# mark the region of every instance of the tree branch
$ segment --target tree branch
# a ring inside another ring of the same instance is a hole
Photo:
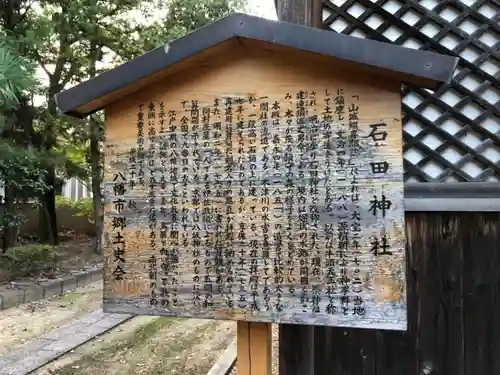
[[[62,72],[67,61],[67,57],[66,54],[68,50],[68,35],[66,31],[67,22],[64,18],[68,13],[67,5],[62,1],[61,21],[58,32],[59,32],[59,45],[58,54],[56,62],[53,76],[50,82],[51,86],[55,85],[59,83],[61,79]]]
[[[73,76],[78,72],[79,68],[79,64],[78,64],[75,62],[73,62],[70,67],[67,73],[64,78],[63,77],[60,83],[60,86],[63,88],[67,85]]]
[[[35,2],[35,0],[32,0],[31,3],[28,4],[25,10],[21,15],[20,13],[20,17],[18,21],[18,24],[21,24],[29,11]]]
[[[45,65],[41,56],[36,49],[33,49],[33,52],[35,59],[47,75],[50,81],[52,78],[52,74],[47,68]]]

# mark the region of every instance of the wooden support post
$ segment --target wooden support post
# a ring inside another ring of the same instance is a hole
[[[237,375],[271,375],[272,371],[272,325],[267,323],[254,323],[242,321],[237,321]]]
[[[311,27],[318,28],[322,28],[322,14],[323,0],[276,0],[277,15],[279,20],[291,23],[299,24]]]

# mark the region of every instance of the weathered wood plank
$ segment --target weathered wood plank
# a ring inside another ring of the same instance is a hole
[[[314,352],[315,354],[314,326],[300,325],[294,325],[284,324],[280,326],[279,339],[281,343],[286,343],[286,345],[280,344],[279,351],[279,373],[290,375],[314,374],[315,364]]]
[[[272,375],[272,325],[267,323],[252,323],[239,321],[237,324],[237,375]]]
[[[406,329],[406,299],[405,295],[403,178],[399,83],[388,81],[353,70],[343,70],[341,75],[328,63],[313,59],[298,65],[295,58],[272,49],[246,48],[236,50],[208,61],[195,72],[186,72],[137,92],[106,109],[105,225],[107,237],[105,255],[105,309],[110,312],[300,324],[397,329]],[[145,147],[143,167],[130,149]],[[122,196],[116,196],[117,180],[126,180],[127,186]],[[196,122],[201,122],[204,111],[212,116],[206,123],[195,124],[192,113],[197,112]],[[233,103],[231,120],[225,114],[228,96]],[[122,280],[116,278],[117,264],[125,273]],[[160,111],[165,123],[172,121],[176,128],[160,124]],[[117,245],[126,247],[117,257]],[[124,228],[115,225],[124,218]]]
[[[500,281],[492,277],[494,270],[500,265],[492,263],[492,254],[489,253],[488,234],[497,232],[498,228],[492,227],[491,223],[479,217],[475,233],[463,225],[459,226],[459,235],[463,257],[463,263],[467,271],[463,273],[463,335],[468,339],[464,343],[463,373],[467,375],[472,374],[486,374],[491,372],[490,351],[489,347],[491,340],[490,326],[497,318],[491,312],[488,301],[491,297],[491,288]]]
[[[331,341],[330,329],[326,327],[311,327],[305,326],[297,327],[282,323],[279,327],[279,375],[305,374],[314,373],[315,362],[319,364],[316,368],[316,374],[322,374],[331,369],[330,355],[332,342]],[[298,24],[311,27],[320,28],[322,24],[322,11],[323,5],[321,0],[275,0],[278,19],[281,21]],[[317,332],[317,346],[313,345],[315,338],[315,332]],[[298,345],[298,343],[305,343],[305,345]]]

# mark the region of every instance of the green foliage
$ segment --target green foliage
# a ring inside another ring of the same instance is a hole
[[[4,114],[17,108],[20,103],[20,97],[37,86],[37,81],[35,78],[35,65],[28,59],[17,54],[9,38],[3,35],[0,39],[0,111]]]
[[[15,112],[21,104],[21,98],[30,90],[36,87],[37,82],[35,78],[35,66],[27,59],[18,55],[13,47],[10,39],[4,36],[0,38],[0,114],[2,122],[0,124],[0,135],[3,136],[0,140],[0,180],[7,181],[13,180],[14,187],[21,189],[25,188],[27,184],[32,184],[40,175],[41,171],[37,167],[39,166],[37,154],[31,149],[23,147],[9,140],[5,136],[7,132],[11,133],[15,131],[16,116]]]
[[[80,217],[84,216],[88,219],[90,223],[94,223],[93,214],[93,203],[92,199],[87,198],[83,198],[79,200],[75,201],[65,197],[60,196],[56,196],[56,208],[65,208],[70,209],[76,211],[74,216]]]
[[[91,78],[116,65],[138,56],[151,49],[171,41],[233,11],[243,9],[244,0],[50,0],[0,1],[0,35],[8,35],[9,39],[0,45],[0,179],[15,185],[16,199],[20,195],[40,198],[45,191],[51,193],[39,200],[52,220],[48,228],[45,222],[41,223],[41,233],[51,233],[55,222],[52,198],[48,199],[55,187],[54,175],[61,179],[75,177],[84,180],[92,179],[97,187],[102,171],[102,163],[95,163],[97,153],[94,146],[93,163],[89,162],[89,138],[102,140],[102,118],[97,114],[94,121],[80,120],[58,115],[54,95],[69,86]],[[91,200],[75,203],[81,216],[86,216],[91,220]],[[38,69],[46,74],[43,84],[36,85],[33,61]],[[47,100],[40,106],[34,106],[32,98],[35,93]]]
[[[168,39],[177,38],[202,27],[213,21],[223,17],[237,10],[243,9],[245,2],[238,0],[168,0],[167,5],[169,10],[164,22],[164,26],[168,33]]]
[[[48,245],[34,244],[30,244],[26,245],[18,246],[8,249],[6,253],[0,256],[0,269],[8,272],[11,277],[17,277],[38,276],[41,272],[54,269],[57,265],[59,259],[59,255],[56,248]]]
[[[59,176],[64,179],[68,179],[74,177],[85,181],[90,179],[90,166],[88,160],[88,147],[87,142],[80,142],[72,144],[60,142],[60,144],[53,148],[53,153],[60,161],[57,171]]]
[[[135,45],[141,46],[142,52],[136,50],[134,56],[170,42],[227,15],[236,11],[244,11],[246,6],[247,0],[164,0],[163,5],[168,11],[160,20],[142,29],[142,34],[136,39],[142,39],[143,42]]]
[[[26,220],[24,215],[18,213],[8,212],[4,212],[2,216],[1,215],[0,226],[0,231],[3,231],[7,229],[12,229],[19,228]]]
[[[24,145],[17,135],[18,127],[18,111],[23,111],[24,99],[28,92],[37,88],[37,82],[35,78],[35,65],[28,59],[17,54],[13,40],[3,35],[0,39],[0,186],[7,184],[7,190],[15,195],[9,197],[9,205],[5,207],[4,212],[0,219],[0,232],[4,233],[8,231],[13,232],[25,221],[24,216],[13,210],[12,201],[13,197],[20,199],[43,192],[47,187],[44,181],[45,171],[41,164],[39,154],[31,148]]]
[[[0,180],[9,182],[16,191],[19,198],[26,196],[32,196],[37,194],[46,190],[47,186],[44,182],[45,171],[42,162],[43,158],[37,151],[13,144],[0,138]]]

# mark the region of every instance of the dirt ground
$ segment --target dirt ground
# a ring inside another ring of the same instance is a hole
[[[61,272],[65,272],[84,269],[82,268],[86,266],[94,266],[102,264],[102,254],[95,252],[93,248],[93,239],[87,236],[72,234],[67,234],[65,238],[61,233],[62,240],[58,250],[61,254],[61,258],[58,265]]]
[[[133,319],[51,363],[33,373],[35,375],[100,375],[104,374],[109,375],[162,375],[166,374],[193,375],[205,375],[235,337],[236,324],[232,322],[192,319],[179,319],[141,316]]]
[[[22,305],[17,308],[11,308],[6,310],[0,311],[0,355],[8,351],[14,346],[19,345],[53,330],[58,328],[67,323],[100,308],[102,299],[102,282],[96,282],[87,286],[61,296],[48,300],[43,300]]]
[[[177,319],[141,316],[128,321],[105,334],[96,338],[58,359],[33,372],[34,375],[152,375],[205,375],[235,337],[236,333],[236,322],[193,319]],[[35,302],[0,312],[0,355],[6,353],[12,348],[44,334],[100,308],[102,296],[102,282],[96,282],[86,287],[50,300]],[[273,374],[278,374],[277,337],[277,325],[273,329]]]
[[[103,375],[134,374],[153,375],[160,374],[205,375],[235,337],[237,327],[235,322],[192,319],[176,319],[140,316],[128,321],[105,334],[94,339],[34,372],[35,375]],[[5,354],[12,348],[60,327],[91,312],[101,308],[102,290],[102,282],[97,282],[86,287],[50,300],[36,302],[5,310],[0,312],[0,354]]]
[[[39,271],[31,275],[24,275],[24,279],[39,280],[52,279],[72,274],[82,270],[86,267],[94,267],[102,265],[102,255],[94,251],[93,246],[92,238],[87,236],[69,233],[60,233],[60,243],[55,249],[59,258],[54,269],[53,264],[47,264],[47,268]],[[0,282],[10,281],[16,279],[16,275],[11,274],[9,271],[0,267]],[[21,241],[18,246],[33,244],[33,242]]]
[[[236,333],[236,322],[192,319],[174,319],[142,316],[130,320],[32,373],[36,375],[103,375],[158,375],[162,374],[183,375],[205,375],[235,337]],[[39,301],[0,311],[0,356],[13,348],[60,327],[102,307],[102,282],[97,282],[88,286],[52,299]],[[90,264],[94,265],[100,263],[100,255],[93,252],[89,238],[73,238],[61,245],[59,250],[64,254],[57,271],[58,276]],[[273,326],[273,374],[278,374],[277,337],[277,326]]]

